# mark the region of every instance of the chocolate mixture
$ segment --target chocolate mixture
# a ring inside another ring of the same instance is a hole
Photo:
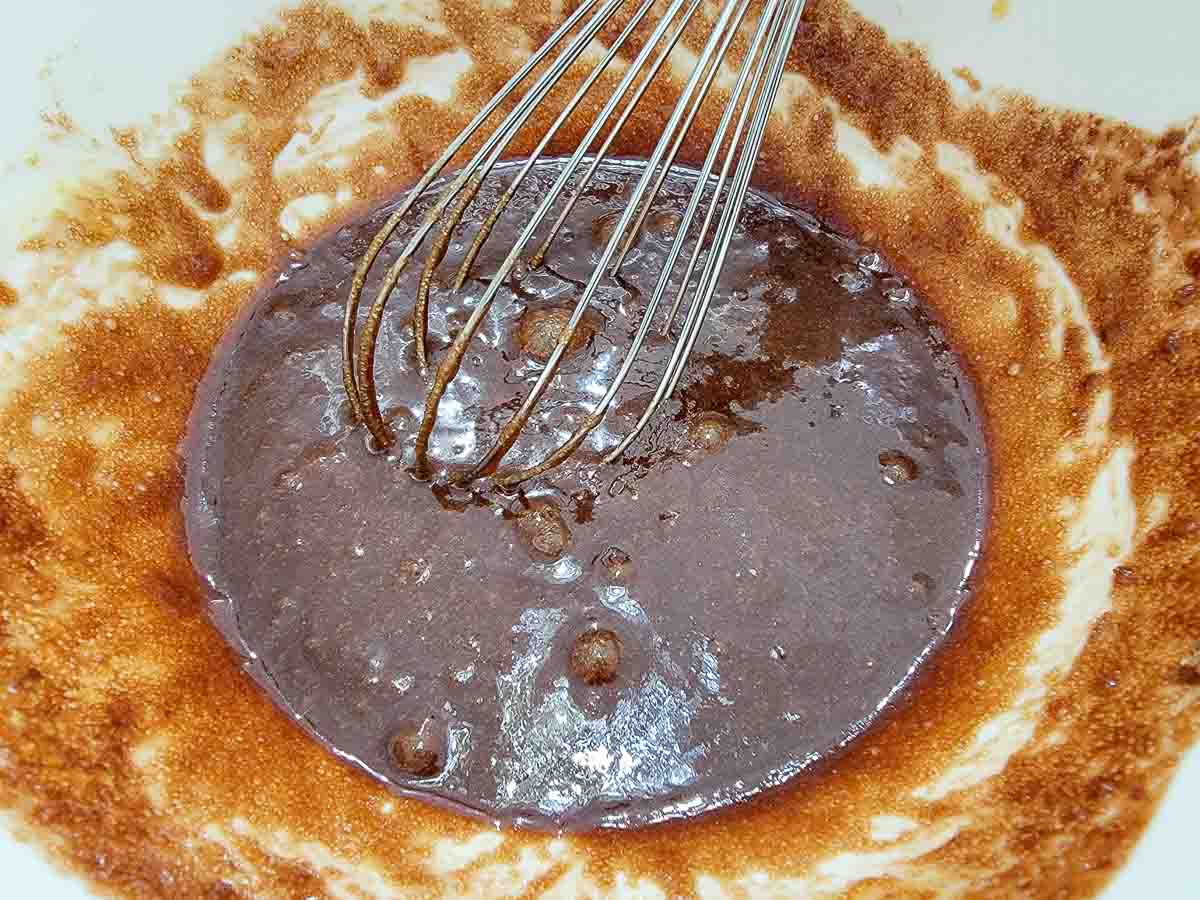
[[[553,827],[631,826],[703,812],[758,794],[813,766],[863,731],[899,696],[951,628],[982,540],[986,467],[981,423],[969,380],[910,290],[878,258],[804,214],[757,193],[749,196],[700,342],[677,394],[619,465],[599,463],[644,410],[673,347],[665,338],[645,349],[607,419],[568,463],[516,491],[453,488],[447,478],[481,457],[535,380],[640,171],[636,163],[604,164],[539,270],[518,266],[499,296],[444,402],[430,448],[438,477],[424,485],[408,475],[426,385],[416,370],[409,317],[421,265],[410,265],[388,308],[376,361],[382,406],[399,442],[387,454],[374,452],[350,416],[339,373],[342,306],[354,267],[394,202],[354,220],[293,259],[226,339],[197,398],[188,450],[187,533],[194,563],[211,592],[210,613],[258,682],[308,730],[341,756],[400,790],[506,822]],[[673,172],[619,278],[605,282],[554,384],[504,466],[529,466],[566,438],[601,395],[625,357],[693,182],[683,169]],[[436,356],[462,324],[558,169],[551,161],[536,168],[495,230],[462,293],[448,288],[458,261],[514,169],[496,170],[456,233],[434,284],[429,337]],[[367,299],[410,233],[403,226],[372,272]]]

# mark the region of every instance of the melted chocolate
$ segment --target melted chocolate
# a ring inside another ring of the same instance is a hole
[[[632,826],[709,811],[780,785],[843,747],[899,698],[951,627],[982,539],[986,466],[981,423],[969,380],[906,283],[886,272],[881,260],[808,216],[755,193],[749,197],[700,342],[676,395],[619,465],[599,463],[645,407],[673,347],[663,339],[646,348],[607,418],[569,462],[516,492],[449,487],[446,477],[481,457],[541,371],[546,340],[591,273],[610,221],[625,202],[637,165],[604,164],[539,270],[521,267],[502,290],[443,405],[429,449],[439,476],[431,487],[407,475],[425,390],[414,360],[409,316],[421,265],[409,266],[388,307],[376,362],[382,407],[399,440],[388,454],[373,453],[350,417],[340,375],[340,311],[355,264],[394,202],[349,223],[291,261],[227,337],[197,398],[189,447],[187,521],[192,560],[210,589],[212,618],[271,697],[336,753],[399,790],[505,822],[557,828]],[[504,465],[536,463],[569,434],[619,368],[686,202],[692,175],[676,170],[618,279],[606,281],[552,389]],[[557,171],[553,160],[536,167],[488,241],[462,293],[447,286],[481,220],[514,171],[499,167],[468,212],[434,281],[429,336],[437,361]],[[372,271],[367,298],[409,234],[403,226]]]

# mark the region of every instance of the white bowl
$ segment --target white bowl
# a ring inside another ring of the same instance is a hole
[[[198,4],[153,4],[140,0],[43,0],[10,8],[5,15],[10,38],[0,65],[7,96],[5,128],[0,133],[0,160],[6,164],[0,184],[0,260],[89,165],[103,165],[79,134],[105,135],[110,126],[143,121],[169,107],[176,86],[272,13],[275,4],[266,0],[214,0]],[[954,70],[966,65],[985,88],[1014,88],[1047,103],[1104,114],[1156,131],[1200,114],[1200,54],[1195,51],[1195,36],[1200,33],[1200,5],[1182,0],[1148,0],[1134,7],[1065,0],[1051,4],[1020,0],[947,3],[942,0],[856,0],[855,5],[895,37],[918,42],[949,81],[961,83]],[[1200,874],[1192,857],[1194,811],[1200,807],[1200,753],[1190,754],[1132,858],[1104,895],[1109,900],[1151,897],[1169,900],[1200,897]],[[92,896],[84,884],[46,861],[39,849],[0,833],[0,868],[5,874],[4,896],[66,898]],[[42,113],[67,112],[78,131],[57,137]],[[397,0],[396,9],[407,3],[417,17],[438,7],[419,0]],[[30,152],[39,154],[39,166],[24,164]]]

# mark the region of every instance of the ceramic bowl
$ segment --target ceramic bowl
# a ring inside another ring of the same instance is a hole
[[[0,798],[7,813],[0,854],[8,896],[482,896],[921,897],[1102,895],[1113,900],[1200,897],[1191,818],[1200,802],[1200,757],[1186,757],[1200,717],[1197,440],[1200,412],[1200,168],[1200,6],[1176,0],[1109,7],[1086,2],[870,0],[812,2],[764,149],[760,180],[874,245],[922,287],[981,382],[997,466],[994,521],[972,622],[935,674],[936,702],[922,693],[894,724],[867,739],[819,781],[763,808],[642,835],[569,837],[502,832],[389,795],[315,748],[254,691],[186,595],[188,570],[173,541],[174,449],[210,346],[263,275],[352,205],[400,188],[564,11],[556,0],[332,0],[281,11],[264,0],[152,5],[139,0],[45,0],[7,10],[9,44],[0,60],[8,112],[0,148],[0,588]],[[186,246],[195,221],[232,263],[189,286],[157,275],[156,255]],[[229,198],[199,212],[170,163],[201,163]]]

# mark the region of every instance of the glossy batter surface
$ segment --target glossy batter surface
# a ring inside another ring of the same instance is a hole
[[[664,339],[645,349],[607,419],[569,463],[513,493],[447,487],[446,475],[479,459],[535,381],[560,321],[583,287],[639,168],[606,163],[539,270],[520,267],[500,294],[444,403],[430,449],[439,477],[423,485],[406,472],[426,387],[416,370],[409,319],[420,265],[409,267],[388,308],[376,365],[383,410],[400,440],[388,454],[373,453],[350,418],[340,374],[340,313],[353,268],[392,205],[349,223],[292,260],[226,339],[197,398],[188,450],[188,535],[193,561],[210,590],[210,613],[264,689],[334,751],[398,789],[502,821],[558,828],[629,826],[704,812],[776,787],[845,745],[893,702],[950,630],[981,542],[986,470],[981,424],[967,377],[908,287],[871,255],[804,215],[757,194],[749,198],[703,333],[680,390],[619,465],[598,463],[644,410],[672,348]],[[605,282],[562,371],[505,466],[538,462],[589,412],[622,362],[686,200],[690,175],[675,171],[619,279]],[[434,285],[430,331],[434,360],[463,322],[557,170],[553,161],[537,168],[488,242],[464,291],[453,295],[447,284],[487,209],[515,171],[504,166],[488,181],[454,238]],[[402,228],[374,270],[367,297],[409,233]]]

